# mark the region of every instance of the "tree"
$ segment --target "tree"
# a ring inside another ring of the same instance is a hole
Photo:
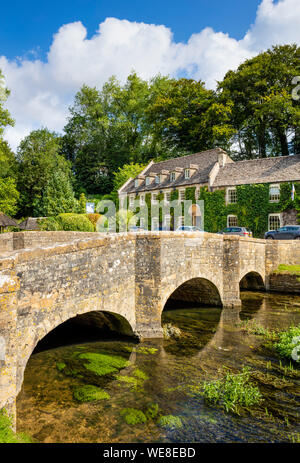
[[[43,197],[47,188],[48,194],[54,191],[54,185],[58,178],[64,179],[62,188],[69,188],[72,181],[72,175],[70,162],[66,160],[60,153],[60,138],[54,133],[44,128],[39,130],[33,131],[21,142],[17,152],[17,158],[19,170],[18,183],[18,188],[21,193],[20,200],[20,207],[22,215],[38,215],[43,207]]]
[[[283,46],[276,46],[241,64],[236,71],[229,71],[222,82],[219,82],[218,89],[220,100],[227,104],[232,104],[231,122],[237,132],[236,141],[239,149],[238,156],[244,158],[249,158],[284,155],[295,152],[299,133],[300,113],[299,104],[292,100],[292,81],[294,76],[300,74],[300,48],[295,45],[285,45]]]
[[[146,165],[141,164],[137,163],[132,163],[128,164],[124,164],[122,168],[120,167],[117,172],[114,173],[114,179],[113,183],[115,193],[130,177],[134,178],[135,177],[145,169]]]
[[[213,148],[219,146],[225,148],[229,146],[232,137],[235,131],[230,123],[231,111],[232,102],[221,102],[214,91],[206,89],[203,82],[184,78],[177,80],[175,79],[163,78],[159,76],[152,81],[150,103],[147,112],[147,116],[154,129],[155,137],[163,141],[164,146],[168,145],[172,147],[171,155],[174,155],[174,147],[179,155]]]
[[[4,108],[4,104],[8,97],[10,93],[10,91],[5,87],[4,82],[4,77],[0,69],[0,141],[2,138],[3,132],[5,127],[9,125],[13,126],[14,125],[14,121],[11,117],[7,109]]]
[[[42,197],[35,209],[36,214],[40,216],[55,216],[61,213],[77,212],[78,206],[78,202],[75,198],[72,186],[69,178],[63,170],[58,170],[53,172],[47,183]]]
[[[16,184],[14,179],[10,177],[4,178],[0,178],[0,211],[8,215],[12,216],[16,214],[17,210],[17,204],[19,197],[19,193],[16,187]]]

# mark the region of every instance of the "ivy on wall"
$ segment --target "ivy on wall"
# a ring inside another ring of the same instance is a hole
[[[280,183],[280,198],[279,202],[269,202],[269,184],[256,184],[237,186],[237,203],[233,204],[226,204],[226,193],[225,189],[211,192],[205,187],[200,188],[199,199],[204,201],[204,230],[210,232],[218,232],[227,226],[227,215],[237,215],[239,225],[251,229],[254,237],[263,237],[268,228],[268,215],[274,213],[280,213],[287,210],[296,209],[300,220],[300,182],[294,182],[295,190],[295,199],[291,200],[292,182]],[[185,190],[185,199],[192,201],[193,205],[196,201],[196,187],[187,187]],[[148,226],[151,230],[151,193],[145,193],[145,201],[148,207]],[[179,196],[178,190],[171,191],[171,201],[178,200]],[[163,200],[164,194],[159,192],[157,199],[159,202]],[[162,212],[160,208],[159,215],[159,222],[162,223]],[[173,218],[174,212],[171,208],[170,214]],[[140,198],[137,195],[136,199]]]

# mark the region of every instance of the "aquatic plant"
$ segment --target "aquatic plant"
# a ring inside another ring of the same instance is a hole
[[[146,380],[150,378],[141,370],[137,368],[136,368],[133,373],[133,375],[137,377],[137,378],[145,381]]]
[[[11,425],[11,420],[4,409],[0,409],[0,443],[30,443],[31,441],[30,437],[23,433],[16,433],[11,429],[12,423]]]
[[[258,404],[262,401],[262,396],[258,388],[250,383],[250,368],[244,367],[241,373],[234,374],[228,371],[223,378],[209,382],[205,382],[203,386],[204,398],[209,403],[219,403],[227,412],[231,411],[235,413],[239,414],[239,407],[249,407]]]
[[[121,409],[120,414],[126,423],[130,425],[134,425],[138,424],[145,423],[147,422],[147,418],[145,414],[140,410],[132,408],[126,408],[122,410]]]
[[[110,398],[110,396],[107,392],[100,388],[93,385],[83,385],[85,386],[78,387],[73,391],[73,395],[76,400],[80,402],[87,402],[101,400]]]
[[[131,376],[123,375],[120,375],[116,376],[116,379],[121,382],[125,383],[132,387],[137,388],[139,385],[140,384],[138,379]]]
[[[137,353],[142,354],[148,355],[149,354],[155,354],[158,350],[157,348],[147,347],[142,346],[138,346],[136,350]]]
[[[122,369],[130,364],[127,360],[122,357],[118,356],[102,354],[98,353],[81,353],[78,357],[81,359],[88,360],[88,363],[85,363],[85,368],[100,376],[118,372],[118,370]]]
[[[62,362],[57,362],[56,364],[56,368],[60,371],[62,371],[66,366],[66,364]]]
[[[157,403],[153,403],[149,405],[145,414],[148,419],[153,419],[158,415],[159,409],[159,405]]]
[[[171,430],[177,429],[182,427],[183,425],[181,420],[180,417],[172,415],[166,415],[160,417],[157,423],[160,427]]]
[[[240,326],[242,330],[246,331],[250,334],[253,334],[263,336],[269,340],[275,340],[277,337],[277,333],[274,331],[269,330],[261,325],[261,324],[254,319],[250,320],[244,320],[237,325]]]
[[[297,327],[293,326],[286,330],[279,333],[278,337],[278,341],[274,345],[277,352],[281,357],[295,360],[296,362],[300,362],[300,323]]]

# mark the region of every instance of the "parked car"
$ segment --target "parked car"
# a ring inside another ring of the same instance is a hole
[[[218,232],[218,234],[224,234],[237,235],[247,237],[252,237],[252,231],[245,227],[228,227]]]
[[[180,226],[175,230],[178,231],[186,231],[190,232],[201,231],[199,232],[204,231],[199,228],[200,227],[194,226]]]
[[[296,239],[300,240],[300,225],[287,225],[283,227],[281,227],[277,230],[271,230],[265,233],[265,239],[272,239],[285,240]]]

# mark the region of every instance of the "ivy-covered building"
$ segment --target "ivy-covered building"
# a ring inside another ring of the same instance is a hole
[[[118,193],[121,199],[126,195],[130,206],[135,199],[139,199],[141,205],[145,203],[149,205],[154,204],[163,199],[167,203],[175,199],[181,200],[188,199],[195,204],[197,200],[204,200],[204,230],[212,232],[216,232],[228,226],[243,226],[249,228],[253,231],[254,236],[260,237],[269,229],[275,229],[288,224],[298,224],[300,211],[300,155],[265,158],[234,162],[223,149],[218,148],[186,156],[175,158],[156,163],[152,161],[136,178],[128,180],[120,189]],[[191,209],[195,226],[199,218],[196,207]],[[169,217],[163,218],[172,222],[171,213]],[[176,227],[183,222],[171,225]]]

